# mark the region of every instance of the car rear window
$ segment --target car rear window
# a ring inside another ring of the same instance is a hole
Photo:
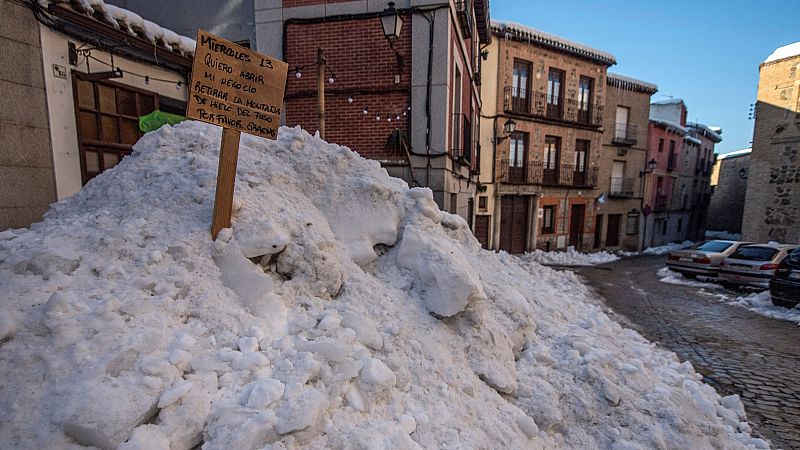
[[[694,250],[702,251],[713,252],[723,252],[733,244],[728,242],[714,241],[709,241],[702,244]]]
[[[745,246],[740,248],[730,256],[731,258],[758,261],[770,261],[778,252],[778,250],[770,247],[761,247],[751,246],[749,247]]]

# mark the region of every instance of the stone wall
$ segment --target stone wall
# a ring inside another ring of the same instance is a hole
[[[800,72],[800,55],[763,64],[760,68],[760,76],[756,109],[756,119],[742,230],[744,239],[764,242],[771,240],[787,243],[800,243],[800,157]]]
[[[719,164],[717,184],[711,197],[708,217],[707,228],[711,230],[721,230],[736,233],[741,233],[745,199],[747,187],[747,174],[750,164],[750,154],[720,159]]]
[[[31,223],[40,221],[49,204],[56,200],[55,186],[42,62],[42,53],[38,23],[26,3],[9,0],[0,0],[0,44],[4,50],[0,54],[0,91],[4,93],[0,98],[0,186],[0,229],[28,227]]]

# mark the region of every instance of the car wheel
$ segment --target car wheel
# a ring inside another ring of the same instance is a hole
[[[797,305],[796,304],[792,302],[788,302],[777,298],[773,296],[771,296],[771,300],[773,304],[773,305],[790,309]]]
[[[697,279],[697,275],[696,274],[686,273],[682,273],[682,276],[687,279],[693,280]]]

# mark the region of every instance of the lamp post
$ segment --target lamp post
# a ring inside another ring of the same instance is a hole
[[[392,50],[395,54],[398,72],[395,76],[395,83],[399,83],[402,72],[403,64],[403,58],[395,48],[394,43],[399,37],[403,23],[403,19],[395,8],[395,2],[389,2],[388,7],[381,12],[380,17],[384,35],[387,39]]]
[[[647,163],[644,171],[640,172],[640,177],[644,178],[643,179],[642,186],[642,203],[644,203],[644,198],[646,191],[645,186],[647,179],[647,174],[652,173],[656,169],[657,165],[657,161],[653,158]],[[642,245],[640,251],[644,248],[647,235],[647,223],[648,217],[651,213],[651,209],[649,204],[642,206],[642,214],[644,215],[645,219],[643,234],[642,239]]]

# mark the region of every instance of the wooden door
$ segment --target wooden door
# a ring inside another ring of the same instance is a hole
[[[572,206],[571,211],[570,222],[569,245],[574,246],[576,250],[581,249],[582,237],[584,230],[585,206],[581,204],[577,204]]]
[[[475,226],[474,233],[483,248],[488,249],[489,247],[488,239],[489,233],[489,222],[490,216],[484,215],[479,215],[475,217]]]
[[[601,245],[601,240],[603,224],[603,215],[596,215],[595,221],[594,236],[593,249],[599,249]]]
[[[614,214],[612,215],[608,215],[608,221],[606,237],[606,247],[614,247],[619,245],[620,226],[621,218],[621,214]]]
[[[528,197],[524,196],[503,196],[501,200],[500,249],[513,254],[520,254],[525,252],[528,232]]]

